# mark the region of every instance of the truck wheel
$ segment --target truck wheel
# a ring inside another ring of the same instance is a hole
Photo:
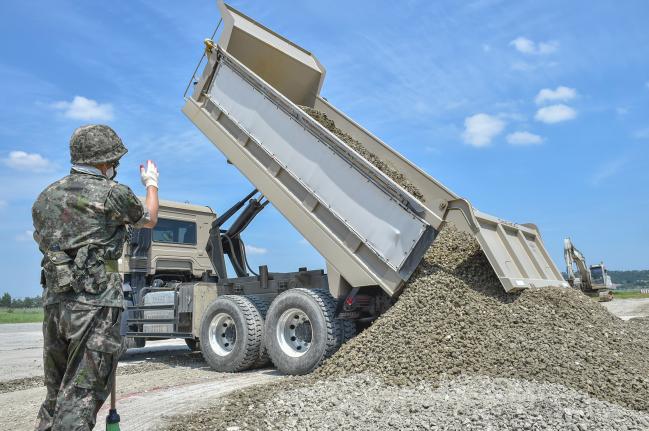
[[[269,301],[262,297],[254,295],[247,295],[246,297],[253,303],[261,315],[263,320],[265,321],[269,305]],[[258,359],[252,366],[253,369],[257,368],[261,368],[267,366],[270,362],[270,358],[269,354],[262,337],[262,344],[260,348],[260,354]],[[262,335],[264,332],[262,328]]]
[[[244,296],[226,295],[218,298],[208,307],[201,321],[200,334],[200,347],[203,356],[210,366],[217,371],[224,372],[236,372],[248,369],[259,359],[262,343],[263,319],[261,314],[250,299]]]
[[[307,374],[320,366],[322,362],[336,351],[341,343],[342,329],[338,320],[334,318],[336,306],[335,301],[326,289],[312,289],[296,288],[285,291],[273,300],[267,313],[264,333],[266,345],[273,363],[278,370],[286,374],[298,375]]]

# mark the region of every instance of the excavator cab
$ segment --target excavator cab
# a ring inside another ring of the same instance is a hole
[[[591,264],[590,269],[593,285],[599,286],[606,289],[612,289],[613,285],[610,277],[606,268],[603,263],[592,265]]]
[[[605,272],[604,268],[600,265],[591,265],[590,268],[593,284],[605,284]]]

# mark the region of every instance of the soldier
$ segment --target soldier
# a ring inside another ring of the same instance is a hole
[[[141,179],[146,188],[146,201],[144,206],[129,188],[114,181],[119,160],[127,151],[118,135],[106,125],[88,125],[75,130],[70,141],[72,169],[69,175],[50,185],[39,195],[32,209],[34,236],[43,255],[41,281],[44,288],[44,378],[47,394],[38,414],[39,420],[38,430],[92,430],[95,424],[97,413],[109,394],[111,379],[121,345],[120,318],[123,307],[122,283],[117,266],[125,242],[126,226],[153,228],[157,222],[158,206],[158,170],[150,159],[145,166],[140,166]]]

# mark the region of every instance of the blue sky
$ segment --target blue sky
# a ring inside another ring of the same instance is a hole
[[[562,238],[568,234],[592,263],[603,259],[611,269],[649,269],[648,184],[649,180],[649,3],[642,1],[609,2],[521,1],[326,1],[249,1],[241,0],[231,4],[314,53],[328,70],[322,95],[482,211],[513,221],[537,223],[555,263],[563,269]],[[0,106],[0,261],[5,290],[15,296],[38,295],[39,252],[31,239],[31,204],[42,188],[69,171],[68,139],[78,125],[101,121],[115,127],[130,151],[121,164],[118,179],[143,194],[136,166],[148,157],[157,160],[161,173],[161,198],[208,205],[221,211],[253,188],[180,112],[184,88],[202,51],[202,40],[212,34],[219,17],[215,1],[13,1],[2,2],[0,17],[0,89],[4,102]],[[323,267],[322,259],[273,208],[260,215],[244,237],[252,247],[251,265],[267,263],[272,271],[293,270],[300,266]]]

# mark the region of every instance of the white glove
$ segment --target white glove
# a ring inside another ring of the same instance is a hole
[[[140,165],[141,180],[144,186],[147,187],[152,186],[158,188],[158,184],[159,174],[157,167],[153,161],[147,160],[146,168],[144,165]]]

